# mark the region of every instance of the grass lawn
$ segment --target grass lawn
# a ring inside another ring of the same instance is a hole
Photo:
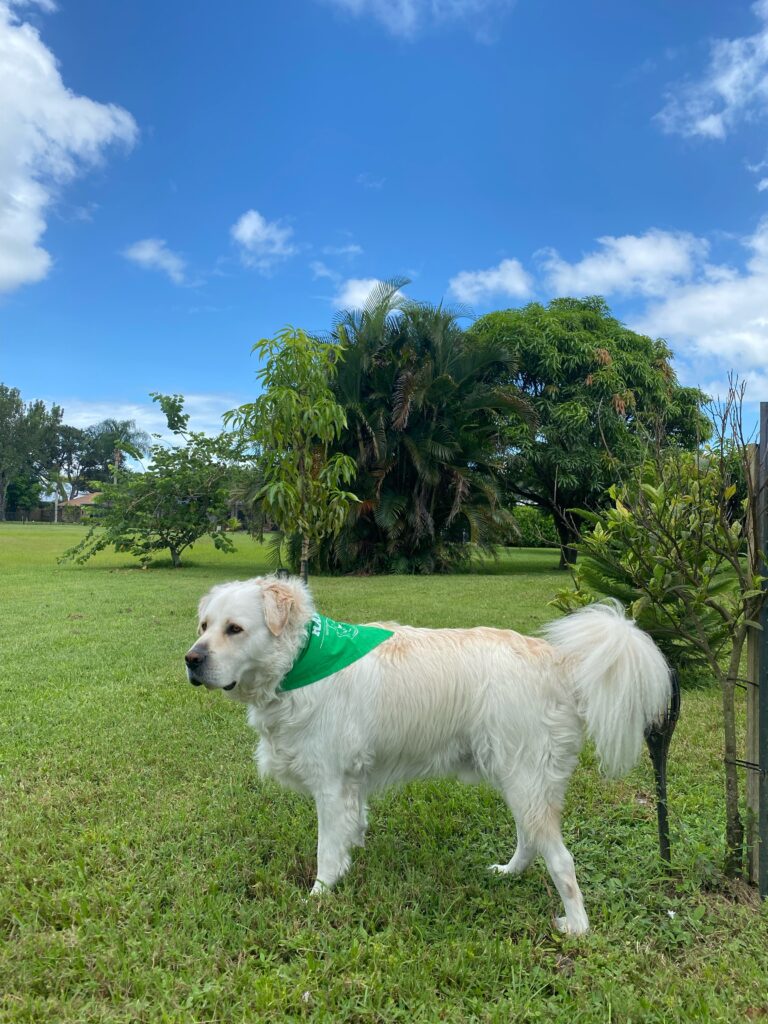
[[[518,880],[491,876],[485,866],[511,856],[514,824],[494,791],[447,781],[415,784],[373,801],[368,843],[335,893],[319,901],[305,899],[314,868],[315,814],[309,801],[258,779],[251,757],[254,742],[241,707],[187,685],[181,657],[193,639],[197,598],[214,582],[263,572],[266,552],[245,537],[229,557],[202,542],[189,555],[186,569],[136,569],[129,557],[104,553],[82,567],[56,565],[55,556],[82,536],[80,527],[0,526],[0,1022],[231,1024],[296,1020],[339,1022],[610,1022],[614,1024],[768,1020],[768,912],[745,886],[725,884],[720,874],[722,820],[719,703],[715,691],[687,693],[669,767],[675,872],[665,876],[657,859],[651,769],[647,759],[621,783],[601,780],[588,750],[571,786],[563,833],[574,854],[593,930],[585,939],[563,939],[550,924],[559,902],[540,861]],[[338,619],[392,618],[428,626],[498,625],[532,632],[553,613],[546,604],[562,580],[552,551],[509,554],[480,573],[445,577],[316,578],[313,587],[320,609]]]

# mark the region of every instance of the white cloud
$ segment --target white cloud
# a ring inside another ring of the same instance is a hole
[[[15,6],[20,7],[36,6],[46,13],[53,13],[57,10],[57,6],[54,0],[7,0],[7,5],[12,8]]]
[[[685,383],[690,382],[714,400],[723,400],[729,391],[729,374],[734,368],[726,361],[722,366],[722,376],[709,379],[706,374],[713,372],[711,365],[697,363],[692,367],[686,367],[684,373]],[[768,374],[758,369],[746,369],[734,374],[739,383],[745,384],[744,402],[745,406],[753,406],[762,401],[766,401],[768,397]],[[748,409],[744,418],[745,435],[757,427],[757,421],[754,417],[755,408],[751,416]],[[758,440],[757,436],[752,436],[752,440]]]
[[[186,282],[186,263],[178,254],[168,249],[165,240],[149,238],[138,241],[124,250],[122,255],[129,260],[146,269],[163,271],[176,284],[181,285]]]
[[[352,243],[338,246],[325,246],[322,251],[325,255],[344,256],[353,257],[362,254],[364,250],[360,245]]]
[[[728,267],[707,267],[693,282],[672,284],[663,297],[651,303],[633,324],[635,328],[653,336],[662,336],[692,356],[702,356],[736,369],[740,374],[765,372],[768,361],[768,218],[763,218],[752,235],[742,241],[749,255],[742,271]]]
[[[383,283],[379,278],[353,278],[345,280],[333,298],[333,304],[340,309],[363,309],[373,289]]]
[[[768,158],[756,163],[744,162],[748,171],[758,176],[763,174],[768,168]],[[757,192],[762,192],[768,188],[768,177],[759,177],[756,185]]]
[[[477,38],[482,41],[489,41],[491,37],[491,24],[493,19],[514,5],[515,0],[323,0],[344,12],[357,17],[369,16],[380,22],[394,35],[411,39],[424,27],[431,24],[442,24],[450,22],[462,22],[471,24]]]
[[[356,183],[364,188],[374,190],[380,190],[384,185],[387,180],[383,177],[378,177],[366,172],[364,172],[357,175],[356,180],[355,178]]]
[[[690,279],[706,257],[708,246],[706,241],[684,232],[672,232],[650,229],[644,235],[606,236],[597,239],[601,249],[585,256],[578,262],[568,263],[553,249],[544,250],[538,255],[546,274],[549,287],[558,294],[577,296],[592,294],[645,295],[649,296],[662,295],[668,291],[672,282]]]
[[[40,243],[46,229],[46,217],[62,186],[102,159],[105,148],[116,141],[131,146],[137,137],[137,126],[129,112],[112,104],[103,104],[73,93],[64,85],[54,54],[44,45],[36,29],[16,16],[20,5],[0,0],[0,185],[0,293],[43,279],[50,269],[52,258]],[[45,12],[55,9],[50,0],[37,3]]]
[[[697,136],[722,140],[738,123],[768,112],[768,0],[758,0],[751,9],[763,25],[754,35],[727,39],[717,39],[712,42],[709,65],[700,79],[683,83],[668,92],[665,105],[656,116],[664,131],[688,137]]]
[[[327,266],[323,261],[315,260],[309,264],[314,279],[326,278],[335,282],[340,280],[340,275]]]
[[[93,425],[107,418],[122,420],[133,420],[139,428],[151,434],[159,434],[165,441],[173,437],[168,430],[166,420],[158,404],[147,398],[146,402],[113,401],[107,398],[86,400],[74,397],[69,399],[58,397],[54,400],[64,408],[64,422],[70,425],[83,428]],[[248,396],[215,394],[185,394],[184,411],[190,415],[189,428],[212,435],[222,432],[223,427],[222,417],[225,412],[249,400]]]
[[[497,266],[482,270],[460,272],[449,281],[449,288],[453,295],[462,302],[471,303],[482,302],[496,295],[518,298],[528,297],[532,291],[532,280],[519,261],[514,259],[504,259]]]
[[[295,254],[299,250],[293,240],[293,229],[276,221],[268,221],[261,213],[251,208],[242,215],[230,230],[231,236],[240,247],[242,261],[248,266],[252,266],[264,273],[269,272],[278,263]]]

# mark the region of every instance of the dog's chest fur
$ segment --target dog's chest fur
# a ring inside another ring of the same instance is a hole
[[[284,786],[305,793],[311,793],[311,788],[307,783],[317,772],[321,757],[311,723],[307,714],[296,714],[295,708],[288,708],[293,702],[284,698],[278,698],[261,707],[252,705],[248,712],[248,722],[260,735],[255,757],[260,775],[273,777]]]

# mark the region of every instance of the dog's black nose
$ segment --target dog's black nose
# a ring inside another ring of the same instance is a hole
[[[207,656],[205,652],[195,648],[192,648],[185,656],[185,662],[189,668],[195,668],[200,666]]]

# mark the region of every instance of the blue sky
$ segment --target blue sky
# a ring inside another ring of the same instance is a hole
[[[748,380],[752,400],[768,397],[768,2],[515,0],[245,0],[108,3],[95,0],[0,0],[0,380],[33,397],[61,403],[67,421],[82,426],[109,415],[134,418],[150,430],[162,426],[148,391],[184,392],[196,427],[214,429],[222,411],[254,396],[252,342],[288,323],[323,331],[340,305],[359,304],[375,279],[407,274],[413,298],[469,305],[476,314],[564,294],[602,293],[630,326],[669,340],[682,381],[720,390],[732,367]]]

